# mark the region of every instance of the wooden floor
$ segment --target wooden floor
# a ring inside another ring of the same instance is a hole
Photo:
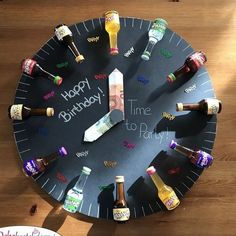
[[[52,1],[46,0],[42,1],[24,0],[0,0],[0,7],[0,151],[0,227],[11,225],[27,225],[42,226],[57,231],[64,236],[83,235],[93,236],[98,235],[127,235],[131,236],[142,235],[220,235],[236,235],[236,143],[235,139],[236,121],[236,63],[236,0],[220,0],[180,0],[180,2],[171,2],[167,0],[144,0],[134,1],[80,0]],[[130,16],[148,19],[153,19],[157,17],[161,17],[167,20],[171,29],[179,34],[190,43],[194,48],[203,50],[207,55],[208,61],[206,66],[211,76],[217,97],[223,101],[223,111],[218,117],[218,127],[216,140],[213,152],[215,159],[214,165],[202,174],[200,179],[186,196],[179,207],[174,212],[157,214],[147,217],[131,221],[124,225],[118,225],[113,222],[102,220],[95,220],[79,215],[77,217],[63,214],[56,202],[52,200],[35,185],[31,180],[24,177],[20,169],[20,165],[16,147],[13,136],[12,126],[7,117],[7,106],[13,102],[15,91],[20,74],[19,63],[22,58],[32,56],[52,35],[54,26],[61,22],[71,24],[91,18],[101,17],[104,12],[115,8],[123,16]],[[34,203],[38,203],[38,211],[35,216],[29,216],[29,209]]]

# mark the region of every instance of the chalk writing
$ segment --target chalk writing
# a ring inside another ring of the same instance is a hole
[[[102,79],[107,79],[108,77],[108,75],[104,74],[98,74],[93,77],[97,80]]]
[[[172,53],[169,51],[163,48],[161,48],[160,51],[161,55],[162,55],[166,58],[168,59],[172,57]]]
[[[78,81],[80,82],[74,86],[73,89],[69,90],[70,91],[65,91],[60,95],[67,101],[72,98],[76,96],[80,96],[82,92],[83,93],[84,93],[86,88],[89,90],[91,90],[91,88],[88,80],[86,77],[86,79],[82,81]]]
[[[62,173],[58,172],[56,173],[56,177],[60,182],[65,183],[69,182],[68,181],[67,179]]]
[[[81,157],[86,157],[88,155],[89,151],[87,150],[82,152],[78,152],[77,151],[76,156],[80,158]]]
[[[151,108],[149,107],[139,107],[136,105],[137,101],[137,99],[128,99],[128,103],[130,104],[130,115],[149,115],[153,114],[151,112]]]
[[[69,63],[66,61],[67,62],[63,62],[56,65],[57,68],[60,68],[67,67]]]
[[[147,79],[143,76],[138,76],[137,78],[137,82],[138,81],[144,84],[145,85],[149,83],[149,80]]]
[[[94,36],[96,37],[91,37],[87,38],[87,40],[89,43],[94,42],[98,42],[99,38],[99,36]]]
[[[129,149],[133,149],[135,146],[135,144],[133,144],[125,140],[124,142],[123,140],[123,146]]]
[[[104,161],[104,166],[108,168],[114,168],[117,164],[117,162],[116,161],[108,160],[109,161]]]
[[[184,90],[185,93],[189,93],[195,90],[196,90],[196,84],[193,84],[193,85],[189,87]]]
[[[56,92],[52,91],[51,92],[43,96],[44,101],[45,100],[48,100],[49,98],[54,97],[55,93]]]
[[[169,120],[174,120],[175,118],[176,117],[167,112],[163,112],[162,115],[163,118],[165,118]]]
[[[132,46],[125,54],[124,52],[124,56],[128,58],[130,55],[134,53],[134,48]]]

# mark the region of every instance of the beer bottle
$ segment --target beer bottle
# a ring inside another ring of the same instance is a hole
[[[46,78],[52,81],[53,81],[53,83],[59,86],[62,83],[63,79],[59,76],[55,76],[42,68],[35,60],[31,59],[27,58],[29,59],[23,59],[21,63],[21,68],[23,73],[25,73],[30,76],[35,77],[41,77]]]
[[[61,25],[56,26],[54,30],[55,32],[55,34],[59,42],[63,43],[66,47],[68,47],[74,56],[77,63],[80,63],[84,61],[84,56],[81,54],[79,52],[75,44],[73,39],[73,35],[71,31],[68,27],[68,26],[64,24],[59,24]]]
[[[213,157],[209,154],[201,150],[194,150],[190,149],[178,144],[173,139],[170,143],[169,147],[172,149],[173,149],[189,158],[190,162],[196,166],[200,168],[206,168],[212,165],[213,159]]]
[[[63,209],[72,213],[74,213],[78,210],[82,200],[83,200],[83,190],[86,183],[87,179],[90,174],[91,170],[90,168],[84,166],[82,170],[78,180],[72,189],[69,190],[67,194],[63,205]]]
[[[27,107],[22,104],[13,104],[15,105],[10,105],[8,109],[8,115],[10,119],[17,120],[21,120],[26,119],[32,116],[45,116],[50,117],[54,115],[54,109],[49,107],[47,108],[31,108]]]
[[[35,158],[27,161],[23,163],[23,172],[28,176],[32,176],[42,172],[45,171],[45,170],[49,164],[53,162],[60,156],[62,157],[67,155],[67,150],[64,148],[66,147],[59,147],[58,150],[46,156],[42,157]]]
[[[158,191],[158,196],[165,206],[166,206],[167,210],[172,210],[176,208],[180,203],[180,202],[177,196],[172,188],[164,183],[159,175],[158,175],[154,166],[150,166],[146,171],[153,181]]]
[[[197,103],[177,103],[176,106],[176,110],[179,111],[199,111],[207,115],[211,115],[215,114],[220,113],[222,109],[222,105],[221,101],[215,98],[206,98]]]
[[[145,49],[141,57],[143,60],[147,61],[150,59],[151,55],[152,52],[154,47],[158,41],[160,41],[163,37],[165,33],[166,28],[168,24],[164,19],[158,18],[153,22],[153,23],[151,28],[148,33],[149,39],[149,40]]]
[[[121,223],[123,223],[129,220],[130,216],[130,211],[128,207],[127,203],[125,199],[124,186],[124,176],[116,176],[115,180],[116,182],[116,200],[113,207],[113,219],[118,222]]]
[[[117,35],[120,29],[120,26],[119,15],[117,11],[115,11],[111,10],[113,11],[108,11],[104,14],[105,16],[105,29],[109,35],[110,49],[110,54],[113,55],[117,55],[119,52],[117,44]]]
[[[167,77],[167,79],[169,82],[173,82],[178,79],[185,76],[186,74],[191,73],[196,73],[207,60],[206,56],[203,52],[199,51],[194,53],[186,59],[184,65],[182,66],[174,72],[169,74]]]

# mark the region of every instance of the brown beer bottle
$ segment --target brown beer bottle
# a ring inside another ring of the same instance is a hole
[[[130,211],[128,207],[127,203],[125,199],[124,188],[124,176],[116,176],[115,180],[116,182],[116,200],[114,204],[113,211],[113,218],[116,222],[120,223],[124,223],[128,221],[130,217]]]
[[[73,35],[71,31],[68,26],[64,24],[59,24],[61,25],[56,26],[54,30],[55,32],[55,34],[59,42],[63,43],[66,47],[68,47],[74,56],[77,63],[79,63],[83,62],[84,58],[83,55],[80,54],[75,44],[73,39]]]
[[[60,147],[57,151],[50,154],[44,157],[40,157],[29,160],[23,163],[23,172],[28,176],[32,176],[42,172],[46,169],[48,165],[54,161],[60,156],[62,157],[67,155],[67,151],[64,147]]]
[[[10,105],[8,109],[8,115],[10,119],[17,120],[21,120],[29,118],[31,116],[45,116],[50,117],[54,115],[54,109],[49,107],[47,108],[31,108],[27,107],[22,104],[13,104],[15,105]]]
[[[221,112],[222,108],[222,104],[221,101],[215,98],[207,98],[202,100],[198,103],[177,103],[176,106],[176,110],[179,111],[199,111],[205,114],[210,115],[216,114]]]

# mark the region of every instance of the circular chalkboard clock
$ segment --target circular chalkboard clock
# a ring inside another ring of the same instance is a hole
[[[92,217],[112,219],[112,210],[115,196],[114,185],[116,175],[124,175],[126,198],[129,205],[132,218],[148,215],[166,209],[157,196],[157,190],[145,171],[148,166],[154,165],[165,183],[173,187],[180,200],[201,175],[202,170],[192,165],[188,159],[171,150],[168,146],[172,139],[190,148],[199,148],[211,154],[216,133],[216,116],[205,116],[197,112],[176,112],[175,108],[176,102],[197,102],[204,98],[214,97],[214,91],[207,71],[203,66],[191,79],[178,81],[172,84],[167,82],[166,76],[183,64],[185,60],[194,50],[185,40],[168,28],[163,38],[157,44],[149,61],[142,61],[141,55],[148,41],[148,31],[151,25],[151,21],[134,18],[120,18],[121,28],[118,35],[119,54],[115,56],[109,55],[109,39],[104,26],[104,18],[98,18],[69,26],[73,34],[75,43],[85,58],[83,63],[77,65],[71,52],[58,42],[55,36],[49,39],[33,57],[45,69],[64,78],[62,86],[54,86],[51,81],[36,79],[22,73],[15,96],[15,104],[22,103],[30,107],[53,107],[56,115],[52,118],[33,117],[27,120],[13,122],[15,139],[21,160],[25,161],[34,157],[45,155],[64,145],[68,151],[68,157],[60,158],[44,172],[32,178],[41,188],[58,201],[63,202],[67,192],[75,183],[84,165],[92,169],[84,190],[84,198],[78,212]],[[123,74],[124,84],[125,119],[95,141],[90,143],[83,142],[84,131],[109,112],[108,75],[116,68]],[[172,121],[163,117],[163,111],[175,117]],[[81,109],[74,111],[74,107],[80,105]]]

